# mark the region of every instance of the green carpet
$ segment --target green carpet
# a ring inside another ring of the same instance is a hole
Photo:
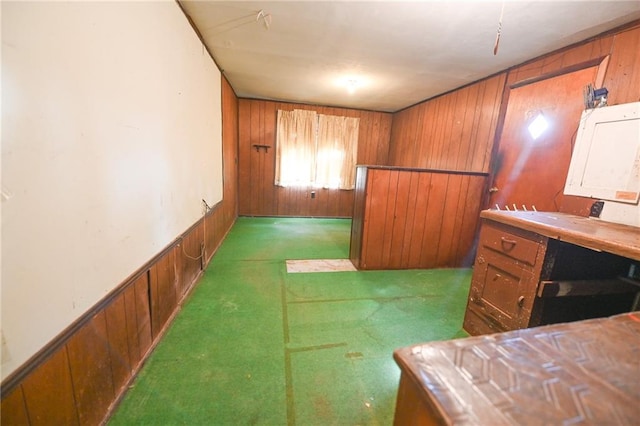
[[[466,336],[461,327],[471,275],[470,269],[305,273],[287,274],[285,260],[348,258],[351,221],[339,219],[239,218],[164,338],[156,348],[111,419],[110,425],[388,425],[392,423],[399,371],[392,357],[393,349],[417,343]]]

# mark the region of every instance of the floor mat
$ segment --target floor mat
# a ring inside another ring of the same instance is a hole
[[[326,272],[356,271],[356,269],[349,259],[311,259],[309,260],[286,260],[287,270],[288,273],[303,273]]]

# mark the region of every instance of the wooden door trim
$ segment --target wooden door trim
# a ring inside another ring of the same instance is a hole
[[[514,89],[551,78],[593,67],[598,67],[596,81],[594,82],[597,87],[601,87],[604,81],[604,77],[609,63],[610,55],[606,55],[601,57],[562,68],[548,73],[518,81],[508,86],[508,90]]]

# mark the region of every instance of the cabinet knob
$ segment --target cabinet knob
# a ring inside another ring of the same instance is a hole
[[[522,307],[524,303],[525,297],[523,296],[519,296],[517,302],[519,307]]]

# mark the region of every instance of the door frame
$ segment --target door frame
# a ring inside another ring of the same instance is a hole
[[[489,174],[486,186],[487,190],[483,197],[482,208],[487,209],[491,208],[490,204],[491,194],[490,190],[495,182],[496,166],[499,160],[498,155],[504,127],[509,99],[511,90],[530,84],[588,68],[597,67],[595,85],[598,88],[603,86],[611,54],[593,59],[528,78],[521,79],[510,84],[505,84],[503,92],[497,124],[493,143],[489,168]],[[506,80],[508,81],[508,71]]]

